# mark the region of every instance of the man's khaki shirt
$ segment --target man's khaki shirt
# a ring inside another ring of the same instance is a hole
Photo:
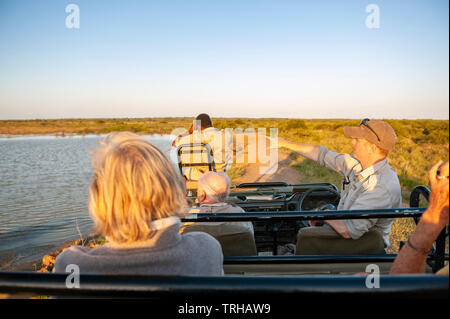
[[[320,149],[318,163],[321,165],[334,170],[340,173],[344,176],[341,193],[341,197],[337,210],[344,210],[384,209],[395,208],[400,208],[402,203],[401,189],[398,177],[395,171],[388,163],[386,159],[379,162],[372,166],[362,170],[362,166],[358,160],[349,154],[342,154],[329,150],[321,145]],[[371,229],[377,230],[383,235],[386,247],[389,246],[389,235],[394,219],[355,219],[351,220],[342,220],[347,228],[349,235],[354,239],[358,239],[365,233]]]

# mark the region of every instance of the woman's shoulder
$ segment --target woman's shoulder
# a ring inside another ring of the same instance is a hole
[[[190,232],[182,235],[182,255],[186,257],[194,267],[192,270],[194,273],[201,274],[219,275],[223,275],[223,253],[221,245],[213,236],[203,232]]]
[[[181,235],[184,240],[201,240],[209,243],[213,243],[218,242],[214,237],[207,233],[198,231],[192,231],[194,232],[185,233]]]
[[[92,250],[92,248],[76,245],[77,246],[72,246],[66,249],[58,255],[55,261],[54,272],[64,272],[66,271],[66,267],[71,264],[75,264],[79,263],[80,259],[90,251]]]
[[[212,236],[211,235],[204,232],[200,232],[194,231],[195,232],[191,232],[180,235],[182,236],[182,240],[185,244],[190,245],[191,245],[198,248],[198,250],[210,249],[216,249],[221,251],[221,246],[219,242]]]

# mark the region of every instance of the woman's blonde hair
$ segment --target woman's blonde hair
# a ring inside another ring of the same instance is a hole
[[[107,136],[93,152],[92,162],[95,172],[93,180],[90,186],[89,211],[95,223],[96,231],[100,234],[117,243],[128,243],[147,239],[153,233],[149,223],[155,220],[172,216],[182,216],[186,204],[184,184],[171,163],[157,147],[133,133],[124,132],[122,133],[113,133]]]

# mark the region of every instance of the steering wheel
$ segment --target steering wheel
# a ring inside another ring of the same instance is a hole
[[[326,191],[330,192],[334,194],[337,200],[341,199],[340,198],[340,193],[337,191],[333,189],[328,187],[321,186],[319,187],[314,187],[309,189],[303,193],[299,200],[299,210],[302,211],[303,209],[303,204],[306,198],[316,191]]]
[[[318,186],[320,187],[314,187],[309,189],[303,193],[302,194],[298,201],[299,210],[303,212],[303,204],[306,198],[316,191],[328,191],[334,194],[337,200],[341,199],[340,198],[340,193],[334,189],[328,187],[322,186]],[[302,221],[300,227],[308,227],[310,226],[308,222],[306,221]],[[320,227],[320,224],[316,225]]]

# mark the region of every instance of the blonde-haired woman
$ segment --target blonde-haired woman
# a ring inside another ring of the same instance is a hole
[[[107,244],[94,248],[75,246],[71,247],[59,255],[55,264],[55,272],[64,272],[68,264],[78,264],[81,273],[142,274],[212,275],[223,275],[223,256],[220,244],[211,236],[201,232],[179,235],[180,218],[185,210],[186,199],[184,185],[174,167],[160,150],[149,142],[134,134],[126,132],[108,135],[93,154],[92,162],[95,173],[90,188],[89,209],[98,233],[106,237]]]

